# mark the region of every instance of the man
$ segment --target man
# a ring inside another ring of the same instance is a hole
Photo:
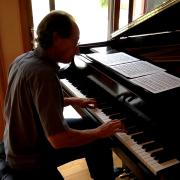
[[[58,62],[65,63],[69,63],[78,51],[79,29],[72,16],[62,11],[51,11],[40,23],[37,30],[38,39],[37,37],[38,46],[35,50],[26,53],[20,56],[11,64],[8,77],[8,85],[5,102],[5,115],[6,125],[4,135],[4,142],[7,161],[16,179],[64,179],[57,172],[56,167],[62,164],[75,159],[85,157],[92,177],[97,180],[105,179],[110,180],[114,179],[113,168],[112,153],[107,138],[111,136],[122,129],[122,123],[118,120],[111,121],[97,127],[92,125],[90,121],[82,119],[76,122],[83,125],[79,129],[74,126],[73,120],[67,122],[63,116],[63,107],[69,105],[76,105],[83,108],[95,106],[96,103],[94,99],[88,99],[72,97],[73,98],[64,98],[59,80],[57,74],[59,69]]]

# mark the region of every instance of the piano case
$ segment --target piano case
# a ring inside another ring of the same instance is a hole
[[[80,45],[80,55],[76,56],[71,64],[60,71],[59,76],[64,91],[68,96],[89,97],[93,97],[97,99],[98,106],[96,110],[88,109],[75,109],[83,116],[87,116],[98,123],[103,123],[117,118],[123,121],[127,127],[128,134],[119,133],[115,134],[113,138],[116,143],[115,151],[123,161],[123,165],[129,168],[137,179],[154,180],[165,180],[180,179],[180,144],[178,138],[180,134],[180,128],[179,124],[180,116],[179,110],[180,100],[180,90],[179,85],[174,88],[157,93],[153,93],[145,88],[134,83],[127,77],[116,71],[112,67],[104,63],[104,59],[100,60],[90,56],[98,51],[104,55],[116,53],[123,53],[129,56],[130,60],[136,58],[166,70],[167,73],[176,77],[179,83],[180,73],[180,24],[178,19],[180,11],[180,1],[171,0],[165,3],[151,12],[139,18],[125,27],[112,34],[112,38],[107,41]]]

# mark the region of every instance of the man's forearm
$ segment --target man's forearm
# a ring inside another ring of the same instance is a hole
[[[64,133],[60,133],[60,134],[53,135],[49,137],[48,138],[53,147],[56,149],[70,147],[74,147],[82,145],[87,144],[95,140],[100,138],[98,133],[98,129],[79,130],[70,129],[68,130],[70,131],[65,131]]]
[[[73,105],[75,105],[78,98],[74,97],[65,97],[64,100],[64,106]]]

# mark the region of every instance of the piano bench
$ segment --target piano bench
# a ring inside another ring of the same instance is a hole
[[[15,176],[10,168],[7,164],[7,163],[5,159],[5,155],[4,146],[3,142],[0,142],[0,180],[22,180],[26,179],[31,180],[29,179],[37,180],[41,179],[46,180],[64,180],[64,179],[57,169],[52,169],[54,170],[50,172],[52,173],[46,173],[45,171],[41,172],[37,171],[39,172],[37,176],[37,172],[25,173],[21,176],[21,174]],[[23,178],[26,177],[27,175],[27,178]],[[48,179],[47,177],[48,175]],[[50,174],[52,175],[49,175]]]
[[[3,142],[0,142],[0,180],[13,180],[12,174],[10,172],[9,166],[8,168],[6,161],[5,160],[5,155],[4,146]]]

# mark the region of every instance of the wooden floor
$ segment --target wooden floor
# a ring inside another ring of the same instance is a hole
[[[61,173],[65,179],[66,180],[81,180],[79,179],[88,180],[92,180],[89,173],[87,165],[85,159],[79,159],[63,165],[59,167],[58,168],[58,169]],[[117,156],[117,155],[113,153],[114,165],[116,167],[121,167],[122,165],[121,161]],[[120,180],[120,178],[116,178],[116,180]]]

